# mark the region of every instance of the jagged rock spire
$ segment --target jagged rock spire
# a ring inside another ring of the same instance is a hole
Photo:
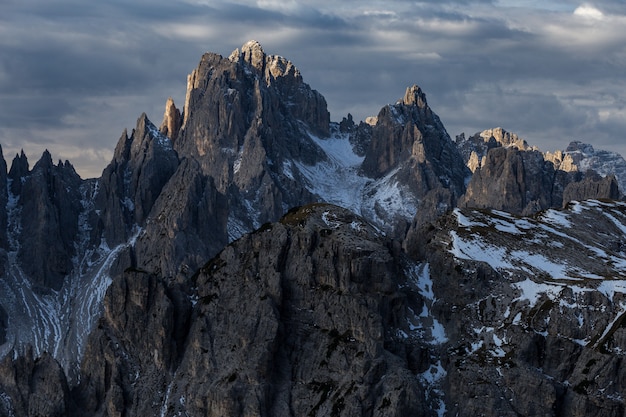
[[[400,103],[407,105],[416,105],[421,108],[426,107],[427,105],[426,95],[419,86],[415,85],[407,88],[404,96]]]
[[[173,142],[177,137],[180,129],[182,125],[182,118],[180,110],[176,107],[173,100],[170,96],[166,103],[164,115],[162,123],[159,129],[160,132],[171,139]]]
[[[266,59],[266,55],[261,45],[258,41],[254,40],[250,40],[243,45],[241,49],[241,56],[242,60],[263,73],[264,69]]]

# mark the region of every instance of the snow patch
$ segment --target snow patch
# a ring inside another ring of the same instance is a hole
[[[326,139],[322,139],[310,134],[311,140],[321,148],[327,156],[326,160],[311,166],[297,161],[290,163],[288,168],[284,164],[283,171],[287,177],[293,177],[292,166],[296,167],[306,180],[309,191],[320,196],[323,201],[349,209],[359,215],[363,204],[363,191],[368,179],[357,173],[364,158],[356,155],[353,151],[347,135],[336,135]]]

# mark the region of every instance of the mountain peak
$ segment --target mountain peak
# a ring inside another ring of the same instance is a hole
[[[45,149],[39,161],[35,164],[34,169],[40,167],[49,168],[53,166],[54,165],[52,159],[50,152],[46,149]]]
[[[237,49],[231,53],[229,59],[234,62],[242,61],[262,72],[264,71],[264,68],[266,59],[266,55],[260,43],[255,40],[251,40],[242,45],[241,49]]]
[[[175,140],[178,135],[180,129],[182,125],[182,118],[180,110],[175,106],[173,99],[169,97],[166,103],[164,115],[162,123],[159,129],[162,134],[168,137],[173,141]]]
[[[425,94],[419,86],[415,85],[407,88],[404,96],[400,103],[407,105],[416,105],[421,108],[427,107],[427,102]]]

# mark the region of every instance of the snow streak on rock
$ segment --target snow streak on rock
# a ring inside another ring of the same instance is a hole
[[[363,159],[354,153],[347,135],[336,133],[328,139],[321,139],[311,134],[311,139],[326,153],[327,160],[312,166],[299,162],[293,163],[306,179],[308,190],[319,196],[322,201],[346,208],[360,215],[363,202],[363,191],[368,179],[360,175],[358,171]],[[290,167],[285,170],[285,175],[293,177]]]
[[[530,218],[519,218],[502,212],[490,210],[455,210],[454,215],[457,221],[457,229],[450,231],[450,253],[458,260],[484,262],[508,279],[510,290],[495,298],[508,305],[506,312],[499,321],[499,325],[489,329],[479,329],[475,333],[480,336],[471,352],[487,347],[493,357],[505,357],[507,349],[507,326],[521,326],[529,328],[544,336],[554,333],[583,346],[593,343],[595,347],[607,348],[606,342],[616,330],[626,310],[626,249],[623,244],[626,227],[626,203],[592,201],[571,203],[565,210],[548,210]],[[591,296],[603,301],[599,304],[588,302]],[[572,324],[566,326],[556,324],[565,320]]]
[[[394,170],[382,178],[375,180],[362,175],[360,169],[364,158],[355,154],[347,134],[341,134],[336,129],[330,138],[323,140],[311,134],[311,139],[323,150],[328,159],[313,166],[298,162],[284,164],[283,171],[286,177],[293,178],[293,165],[305,177],[307,190],[320,197],[321,201],[343,207],[365,217],[381,229],[385,230],[388,219],[400,217],[408,221],[412,220],[417,210],[417,201],[414,195],[394,178],[399,170]]]
[[[0,357],[13,350],[17,353],[23,353],[28,345],[32,345],[35,356],[39,356],[48,351],[62,364],[71,380],[76,377],[86,340],[101,312],[102,304],[106,291],[111,282],[110,268],[122,251],[133,245],[142,229],[137,229],[129,241],[114,248],[109,248],[104,239],[98,247],[89,247],[90,229],[87,219],[94,210],[94,197],[98,189],[98,182],[84,182],[81,189],[83,209],[79,216],[79,234],[75,243],[75,253],[72,272],[65,278],[63,286],[59,291],[35,287],[20,266],[17,257],[20,249],[19,236],[21,232],[21,213],[16,196],[9,194],[8,211],[8,237],[10,249],[8,256],[6,279],[0,280],[1,296],[9,317],[7,332],[7,342],[0,347]],[[11,319],[19,316],[19,320]]]

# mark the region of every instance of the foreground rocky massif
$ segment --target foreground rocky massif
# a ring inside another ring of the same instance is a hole
[[[226,58],[209,52],[190,75],[183,111],[169,100],[159,129],[143,114],[132,132],[123,131],[111,162],[99,179],[82,180],[69,162],[54,164],[47,151],[31,170],[24,154],[0,167],[0,286],[0,415],[99,416],[203,416],[574,415],[623,416],[625,376],[620,366],[626,348],[622,325],[625,310],[626,204],[619,202],[626,162],[620,157],[574,141],[564,152],[544,153],[499,127],[452,141],[419,86],[409,87],[399,102],[383,107],[376,118],[356,124],[350,114],[339,123],[331,123],[324,98],[304,82],[298,69],[287,59],[267,54],[252,40]]]

